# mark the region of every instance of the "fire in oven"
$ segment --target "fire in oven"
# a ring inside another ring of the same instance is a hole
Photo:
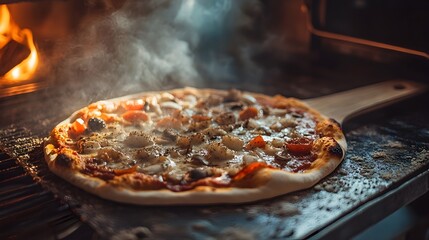
[[[93,239],[168,239],[270,239],[393,238],[424,239],[428,234],[429,127],[426,110],[428,77],[428,4],[424,1],[371,1],[301,0],[297,1],[253,0],[180,1],[90,0],[6,0],[0,2],[0,212],[1,239]]]

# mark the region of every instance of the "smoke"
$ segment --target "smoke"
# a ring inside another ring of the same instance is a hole
[[[82,99],[88,102],[149,90],[159,90],[177,87],[190,86],[202,87],[215,85],[219,82],[260,81],[268,72],[257,58],[268,48],[272,48],[276,38],[266,32],[261,12],[262,6],[258,0],[228,0],[208,1],[186,0],[180,1],[154,0],[152,1],[128,1],[119,9],[104,17],[81,23],[82,28],[79,33],[56,45],[56,54],[61,54],[60,61],[51,64],[54,70],[51,79],[58,84],[65,84],[65,92],[72,98]]]
[[[119,93],[131,93],[144,90],[162,89],[174,86],[181,86],[190,85],[199,78],[193,63],[193,56],[186,42],[178,38],[178,32],[168,19],[171,14],[171,10],[167,1],[136,1],[114,12],[110,16],[83,24],[82,30],[71,38],[57,44],[55,53],[62,55],[56,58],[62,60],[57,63],[51,63],[55,71],[52,80],[68,84],[69,93],[79,93],[85,97],[89,95],[94,99],[102,97],[111,97]]]
[[[261,5],[259,1],[251,0],[244,1],[240,0],[232,1],[228,0],[210,1],[197,1],[189,0],[182,3],[175,18],[175,22],[181,26],[187,34],[182,37],[189,43],[190,47],[195,54],[195,63],[198,70],[205,80],[211,80],[217,82],[226,81],[258,80],[264,71],[256,63],[253,58],[261,49],[265,33],[259,24],[261,20]],[[260,39],[255,38],[257,34]]]

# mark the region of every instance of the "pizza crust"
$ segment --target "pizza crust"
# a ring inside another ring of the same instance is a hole
[[[94,194],[102,198],[119,202],[141,205],[190,205],[243,203],[256,201],[270,198],[311,187],[328,175],[340,164],[344,157],[347,148],[347,144],[344,135],[339,130],[334,130],[331,137],[334,143],[324,143],[325,150],[334,147],[335,144],[339,146],[341,150],[341,154],[332,154],[326,151],[314,161],[310,169],[300,173],[287,172],[279,169],[265,168],[258,171],[254,174],[251,180],[257,187],[252,188],[238,187],[225,187],[217,188],[209,186],[199,186],[187,191],[174,192],[167,189],[153,190],[136,190],[112,184],[101,179],[83,174],[73,168],[65,168],[55,163],[58,153],[58,141],[52,135],[45,143],[44,150],[45,158],[49,168],[52,172],[76,186],[86,191]],[[224,93],[220,90],[206,89],[198,90],[190,88],[168,91],[179,93],[186,91],[196,91],[196,95],[202,92],[209,92]],[[106,101],[119,101],[128,99],[137,96],[146,96],[159,93],[157,92],[150,92],[142,94],[134,95],[108,100]],[[77,118],[79,110],[58,125],[67,124],[72,122]],[[297,100],[299,105],[316,114],[319,119],[327,119],[303,103]],[[331,123],[335,125],[334,121],[329,121],[323,124],[322,129],[327,129]],[[264,95],[251,93],[253,96],[263,98],[270,98]],[[279,103],[285,97],[278,96]]]

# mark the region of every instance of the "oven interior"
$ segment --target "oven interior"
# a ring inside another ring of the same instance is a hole
[[[312,189],[265,202],[237,207],[223,206],[179,208],[135,208],[131,206],[116,205],[86,196],[90,200],[72,197],[78,190],[65,190],[52,183],[59,180],[44,168],[40,145],[53,126],[72,112],[94,101],[145,91],[168,89],[186,86],[228,88],[305,98],[317,97],[391,79],[405,79],[428,84],[428,3],[424,1],[347,1],[325,0],[287,1],[239,1],[223,0],[208,2],[190,0],[178,1],[87,0],[43,1],[5,0],[0,6],[0,107],[2,114],[0,121],[0,224],[8,229],[1,236],[20,238],[32,237],[41,238],[52,237],[62,239],[120,237],[127,232],[144,237],[226,237],[229,225],[250,230],[250,225],[272,223],[271,227],[264,227],[254,236],[328,238],[332,236],[354,236],[384,217],[409,203],[420,211],[421,218],[427,219],[427,208],[421,206],[427,197],[427,187],[429,126],[424,120],[428,115],[423,104],[429,97],[426,93],[390,107],[348,121],[343,125],[352,148],[342,168],[359,173],[346,175],[341,169]],[[427,226],[416,219],[410,229],[397,233],[412,237],[426,234]],[[362,184],[336,187],[333,181],[339,177]],[[372,163],[380,151],[390,151],[384,163]],[[189,224],[160,220],[156,215],[165,219],[182,215]],[[133,215],[128,224],[106,219],[110,217],[126,218],[125,214]],[[312,228],[304,225],[326,216],[326,220]],[[106,210],[97,218],[90,218],[101,205]],[[135,213],[152,216],[141,222],[136,219]],[[406,172],[388,175],[389,171],[402,171],[400,167],[410,167]],[[388,190],[400,195],[396,200],[389,199]],[[407,183],[422,187],[414,193]],[[376,214],[368,211],[387,206]],[[308,212],[312,210],[317,212],[312,220]],[[374,174],[365,164],[379,171]],[[391,159],[406,159],[394,163]],[[114,211],[117,206],[124,214]],[[359,218],[358,209],[365,213]],[[280,207],[285,213],[277,213]]]

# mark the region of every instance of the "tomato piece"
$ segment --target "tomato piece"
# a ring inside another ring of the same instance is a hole
[[[253,107],[247,107],[246,109],[242,110],[239,114],[239,120],[246,120],[250,118],[254,118],[258,115],[258,111],[257,108]]]
[[[143,110],[144,108],[145,103],[143,99],[136,99],[134,100],[128,100],[122,103],[122,105],[125,109],[129,111],[130,110]]]
[[[134,110],[130,110],[121,115],[123,119],[134,123],[134,122],[145,121],[149,120],[149,116],[143,111]]]
[[[295,139],[287,143],[286,144],[286,148],[289,153],[293,155],[299,156],[306,155],[310,154],[313,146],[313,144],[312,140],[305,138],[298,138],[300,139]]]
[[[233,177],[233,181],[237,184],[238,182],[243,181],[247,178],[250,178],[254,175],[252,174],[264,168],[273,168],[265,163],[259,162],[253,162],[246,166],[242,169]]]
[[[251,149],[258,148],[264,148],[266,144],[266,143],[262,136],[259,135],[254,138],[247,144],[245,148],[249,150]]]
[[[72,123],[72,124],[69,132],[72,137],[76,137],[83,133],[86,129],[87,128],[83,119],[79,118]]]
[[[179,129],[182,125],[181,121],[179,119],[171,117],[165,117],[161,119],[157,122],[157,127],[166,128],[170,128]]]

